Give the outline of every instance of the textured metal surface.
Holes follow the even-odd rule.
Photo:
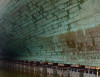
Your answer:
[[[100,59],[99,55],[100,51],[100,39],[99,41],[100,35],[100,31],[99,33],[100,27],[100,8],[99,10],[100,4],[99,6],[100,2],[99,0],[26,0],[2,0],[0,3],[1,4],[0,11],[0,44],[1,48],[6,52],[1,53],[5,56],[3,57],[9,59],[26,60],[39,61],[50,62],[54,62],[71,64],[88,65],[95,66],[99,66],[100,62],[99,59]]]

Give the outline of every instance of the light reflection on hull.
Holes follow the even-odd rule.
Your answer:
[[[96,72],[97,73],[96,69],[92,70],[94,69],[90,70],[92,69],[78,68],[68,67],[56,66],[42,65],[36,65],[38,66],[34,65],[26,65],[22,63],[23,64],[18,64],[14,63],[16,64],[12,63],[7,63],[9,64],[4,64],[2,65],[3,67],[1,70],[3,71],[0,73],[0,77],[100,77],[100,76],[97,76]],[[98,75],[100,75],[100,70],[98,70]],[[0,65],[1,66],[1,63]]]

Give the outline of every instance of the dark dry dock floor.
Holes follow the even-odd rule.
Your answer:
[[[2,69],[4,70],[0,70],[0,77],[59,77],[61,76],[53,75],[49,75],[40,73],[30,72],[22,72],[11,70],[5,69],[7,70]]]

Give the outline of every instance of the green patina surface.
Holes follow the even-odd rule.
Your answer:
[[[4,52],[0,52],[2,55],[4,59],[24,60],[40,61],[45,62],[53,62],[71,64],[88,65],[95,66],[99,66],[100,64],[100,54],[99,56],[100,50],[100,31],[99,33],[100,27],[100,13],[99,15],[100,7],[100,1],[98,0],[1,0],[0,5],[1,5],[0,10],[0,46],[3,51]]]

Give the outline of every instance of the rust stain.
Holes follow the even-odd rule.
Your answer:
[[[81,31],[81,29],[75,32],[70,32],[60,35],[59,36],[59,42],[61,43],[62,47],[65,52],[69,52],[69,51],[73,52],[75,51],[71,51],[75,49],[77,53],[78,50],[79,52],[82,51],[80,52],[85,51],[99,51],[100,50],[99,45],[100,47],[100,41],[97,39],[100,39],[100,35],[99,31],[100,33],[99,29],[100,31],[100,26],[98,26],[96,27],[87,29],[85,32],[85,36],[82,29]]]

